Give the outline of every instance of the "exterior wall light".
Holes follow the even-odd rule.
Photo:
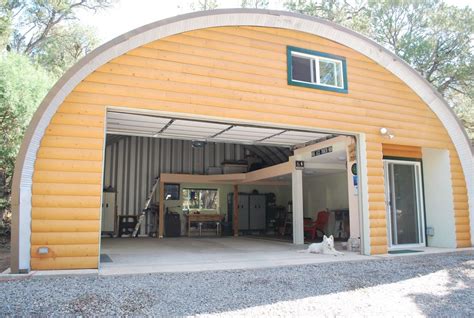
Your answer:
[[[45,255],[49,253],[49,248],[47,247],[40,247],[37,249],[37,253],[40,255]]]
[[[393,133],[386,128],[385,127],[381,127],[383,128],[380,128],[380,134],[386,138],[391,139],[392,139],[396,136]]]

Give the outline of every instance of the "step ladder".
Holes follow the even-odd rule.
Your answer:
[[[145,222],[145,218],[148,211],[149,211],[149,207],[153,197],[154,193],[155,193],[160,180],[160,179],[161,178],[157,177],[154,179],[154,183],[150,192],[150,193],[145,202],[144,208],[139,216],[138,221],[135,226],[134,230],[132,234],[132,237],[138,237],[138,235],[141,225]]]

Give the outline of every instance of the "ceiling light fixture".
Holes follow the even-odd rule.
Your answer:
[[[192,143],[192,147],[195,148],[202,148],[206,145],[206,141],[196,140],[192,140],[191,143]]]

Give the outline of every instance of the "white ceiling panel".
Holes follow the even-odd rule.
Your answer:
[[[107,133],[127,135],[139,135],[162,138],[193,140],[203,140],[228,143],[247,144],[253,144],[283,146],[289,147],[323,138],[329,135],[324,134],[298,131],[291,131],[279,129],[219,123],[194,120],[175,119],[150,115],[138,114],[132,114],[112,111],[107,113]]]
[[[259,139],[254,138],[250,136],[218,136],[214,138],[210,138],[210,141],[214,140],[216,141],[225,142],[228,140],[239,141],[243,141],[247,143],[250,142],[255,142]]]
[[[226,129],[232,125],[215,123],[184,120],[175,120],[171,126],[188,127],[198,128],[205,129],[211,129],[219,131],[222,130]]]
[[[222,140],[231,139],[235,139],[240,140],[238,139],[249,141],[258,141],[269,137],[282,132],[284,130],[276,129],[263,128],[255,127],[239,126],[235,126],[230,129],[217,136],[216,139]]]
[[[302,132],[296,131],[286,131],[283,133],[264,140],[265,143],[276,144],[287,144],[291,145],[304,143],[323,138],[328,135],[324,134]]]
[[[108,130],[107,133],[110,134],[122,135],[139,136],[153,137],[154,133],[136,131],[136,130],[117,129],[112,129],[114,130]]]
[[[175,133],[179,131],[183,131],[187,132],[192,131],[201,134],[207,134],[207,136],[212,136],[230,127],[230,125],[211,123],[198,122],[179,120],[175,120],[164,132],[168,134],[171,133]]]
[[[137,125],[132,122],[125,122],[127,123],[119,122],[109,122],[111,123],[107,123],[107,129],[126,128],[130,129],[143,130],[148,130],[153,131],[156,133],[158,128],[160,127],[150,125],[146,124],[148,125],[143,124]]]
[[[112,132],[117,133],[122,132],[123,135],[126,132],[135,132],[138,134],[154,135],[166,126],[170,121],[170,119],[166,118],[143,115],[132,114],[115,112],[107,112],[107,128],[108,132]]]
[[[171,120],[168,118],[156,117],[152,116],[142,115],[123,113],[113,112],[109,112],[107,115],[107,119],[110,120],[130,121],[157,124],[166,124]]]

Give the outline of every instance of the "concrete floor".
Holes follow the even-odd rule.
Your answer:
[[[197,238],[181,237],[177,238],[166,238],[161,240],[153,238],[102,238],[101,247],[101,254],[107,254],[113,262],[102,262],[99,271],[100,275],[130,274],[160,272],[178,272],[259,268],[340,261],[359,260],[366,260],[372,258],[353,252],[345,251],[344,255],[338,256],[301,253],[296,252],[306,247],[282,242],[243,237]]]

